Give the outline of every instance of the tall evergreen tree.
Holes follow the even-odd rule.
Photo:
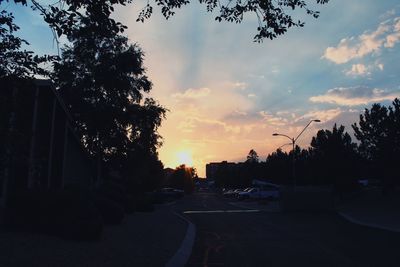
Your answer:
[[[251,149],[248,154],[247,157],[246,162],[249,163],[258,163],[259,161],[259,157],[257,153],[254,149]]]
[[[355,181],[359,172],[357,168],[358,166],[358,161],[356,151],[356,144],[352,142],[351,136],[345,131],[345,127],[342,125],[338,127],[335,123],[332,130],[320,130],[315,137],[312,138],[310,152],[312,156],[312,162],[311,169],[317,183],[323,184],[326,183],[335,185],[337,190],[341,191],[349,189],[355,185]]]
[[[360,144],[359,149],[362,155],[369,163],[372,167],[371,171],[376,178],[382,178],[385,185],[386,189],[390,188],[395,184],[400,183],[400,177],[397,168],[398,157],[400,152],[400,102],[397,98],[392,102],[393,106],[386,107],[380,104],[375,104],[369,109],[365,109],[364,114],[361,114],[359,123],[352,125],[355,133],[355,137],[359,140]]]

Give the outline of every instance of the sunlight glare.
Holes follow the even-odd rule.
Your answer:
[[[184,165],[188,166],[193,166],[193,160],[190,152],[186,151],[181,151],[177,153],[177,159],[178,165],[186,164]]]

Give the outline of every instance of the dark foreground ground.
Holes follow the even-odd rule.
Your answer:
[[[262,211],[248,212],[230,204],[228,200],[211,193],[198,193],[177,204],[174,209],[190,220],[196,227],[196,237],[192,253],[187,266],[193,267],[198,266],[400,266],[400,233],[396,233],[352,224],[335,213],[274,213]],[[191,211],[207,211],[204,213],[191,213]]]
[[[73,242],[50,236],[22,233],[11,233],[0,229],[0,267],[29,266],[91,266],[95,267],[108,266],[112,267],[129,266],[164,266],[174,256],[184,239],[189,224],[176,214],[188,219],[196,227],[196,233],[192,253],[186,266],[190,267],[205,266],[211,267],[218,266],[349,266],[400,266],[400,233],[366,227],[351,223],[335,213],[284,213],[274,212],[273,205],[266,205],[260,211],[256,204],[253,208],[251,203],[234,203],[216,194],[208,193],[196,193],[175,202],[160,206],[152,213],[136,213],[127,217],[122,225],[106,227],[102,240],[95,242]]]
[[[147,213],[137,213],[127,216],[121,225],[109,226],[105,227],[102,238],[98,241],[88,242],[71,241],[52,236],[18,232],[10,232],[0,229],[0,267],[135,267],[144,267],[163,266],[173,256],[180,245],[185,234],[187,225],[183,220],[172,213],[169,206],[158,206],[155,212]]]

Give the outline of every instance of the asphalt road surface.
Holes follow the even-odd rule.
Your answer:
[[[192,267],[205,266],[325,266],[400,266],[400,234],[353,224],[345,220],[335,213],[273,213],[239,208],[230,204],[228,200],[218,195],[210,193],[196,193],[174,207],[175,211],[184,216],[196,226],[196,237],[191,256],[186,266]]]

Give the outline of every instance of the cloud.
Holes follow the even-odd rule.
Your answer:
[[[362,64],[353,64],[351,67],[351,69],[347,70],[344,71],[347,76],[357,77],[358,76],[366,76],[371,75],[372,72],[375,71],[379,70],[382,71],[384,70],[384,64],[378,62],[374,62],[376,63],[368,65]]]
[[[234,87],[239,89],[243,90],[247,89],[248,85],[247,83],[243,82],[235,82],[233,85]]]
[[[370,54],[377,53],[384,47],[386,48],[390,48],[394,47],[396,43],[400,41],[400,17],[397,18],[380,23],[380,24],[376,30],[371,32],[365,32],[357,37],[351,37],[342,39],[336,47],[328,47],[325,52],[322,58],[329,60],[337,64],[341,64],[346,63],[354,59],[363,57]]]
[[[335,88],[328,90],[325,94],[311,97],[309,100],[315,103],[328,103],[340,105],[345,106],[351,106],[364,105],[375,102],[379,102],[387,100],[392,100],[397,97],[400,97],[400,91],[389,91],[382,89],[376,88],[372,88],[361,86],[355,87],[343,87]]]
[[[249,78],[258,79],[265,79],[265,75],[260,75],[251,73],[251,74],[248,75]]]
[[[327,48],[323,57],[338,64],[346,63],[347,62],[351,59],[356,57],[357,55],[357,48],[350,47],[350,41],[354,39],[352,38],[348,39],[342,39],[337,47],[329,47]]]
[[[224,121],[242,126],[247,129],[254,128],[255,125],[262,126],[271,126],[275,128],[277,126],[284,126],[289,124],[291,118],[293,118],[291,113],[287,111],[281,111],[274,113],[264,110],[258,111],[245,112],[241,111],[235,111],[231,113],[223,118]]]
[[[276,66],[274,66],[271,71],[272,74],[279,74],[280,73],[280,69]]]
[[[379,17],[382,19],[387,19],[393,17],[396,13],[396,9],[394,8],[392,9],[391,9],[386,12]]]
[[[209,137],[212,136],[216,137],[225,136],[228,134],[236,134],[240,133],[241,129],[238,125],[229,124],[221,120],[204,118],[200,117],[193,116],[185,118],[176,128],[184,132],[190,133],[194,133],[198,134],[200,133],[205,134]]]
[[[394,47],[396,43],[400,41],[400,18],[398,18],[397,17],[396,22],[393,27],[393,33],[386,36],[386,38],[385,47],[389,48],[393,48]]]
[[[346,74],[346,75],[353,76],[364,76],[370,73],[367,68],[364,64],[353,64],[351,70],[347,71]]]
[[[342,112],[343,111],[339,108],[334,108],[336,109],[318,110],[316,110],[310,111],[305,114],[296,121],[301,121],[305,119],[310,120],[318,119],[322,121],[320,122],[326,123],[333,120],[339,116]]]
[[[177,93],[172,95],[173,98],[182,99],[196,99],[206,97],[210,94],[211,90],[208,88],[199,88],[197,89],[193,88],[189,88],[182,93]]]
[[[266,111],[260,111],[259,114],[266,123],[273,126],[284,126],[288,124],[288,120],[285,118],[275,115],[272,114]]]

